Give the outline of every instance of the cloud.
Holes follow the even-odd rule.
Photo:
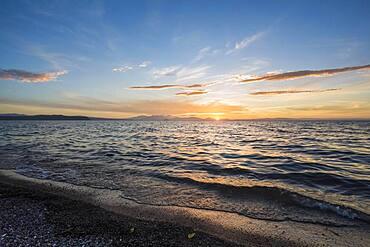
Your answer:
[[[199,62],[199,61],[204,59],[206,56],[213,55],[217,54],[220,50],[216,49],[212,49],[210,46],[206,46],[208,47],[205,47],[199,50],[196,56],[193,60],[192,63],[194,63]]]
[[[151,63],[151,61],[144,61],[141,63],[136,65],[130,66],[123,66],[117,67],[112,69],[113,72],[127,72],[131,70],[133,70],[137,68],[144,68],[148,67]]]
[[[264,75],[260,76],[251,76],[247,79],[241,80],[241,82],[248,82],[269,81],[292,80],[307,77],[321,77],[330,76],[334,75],[338,73],[348,72],[358,70],[368,70],[370,69],[370,65],[366,65],[362,66],[346,67],[333,69],[315,70],[309,70],[295,71],[283,73],[268,73]]]
[[[176,78],[176,81],[182,81],[198,79],[205,76],[207,72],[211,67],[212,66],[203,65],[201,66],[194,67],[190,67],[172,66],[153,70],[153,76],[156,78],[167,77],[171,76]]]
[[[265,59],[260,59],[251,57],[247,57],[242,59],[243,63],[246,62],[246,64],[242,66],[242,68],[244,71],[244,73],[250,73],[255,71],[260,70],[267,67],[271,65],[271,63],[270,61]]]
[[[143,61],[142,63],[138,65],[138,67],[143,68],[145,68],[151,64],[151,61]]]
[[[152,90],[173,89],[187,89],[202,88],[222,83],[234,81],[238,81],[236,77],[232,75],[227,74],[224,74],[215,76],[205,79],[209,82],[205,83],[189,84],[186,85],[182,84],[167,84],[159,85],[139,86],[133,86],[129,87],[129,89],[138,90]],[[192,75],[189,73],[187,73],[188,76]]]
[[[235,43],[234,47],[226,52],[226,56],[227,55],[231,54],[237,51],[245,48],[256,42],[258,40],[265,35],[266,32],[259,32],[251,36],[247,37],[240,41]]]
[[[128,88],[131,89],[148,90],[155,90],[166,89],[170,89],[174,88],[181,89],[198,88],[207,86],[209,84],[194,84],[188,85],[170,84],[166,84],[164,85],[160,85],[142,86],[133,86]]]
[[[0,70],[0,79],[3,80],[16,80],[28,83],[32,83],[45,82],[56,80],[58,77],[64,75],[68,73],[66,70],[53,72],[37,73],[30,72],[22,70],[12,69],[7,70],[1,69]]]
[[[204,77],[207,73],[208,69],[212,68],[210,67],[212,66],[202,65],[204,66],[192,67],[185,67],[178,71],[176,75],[177,79],[177,81],[182,81],[198,79]]]
[[[55,70],[63,70],[66,68],[76,68],[81,69],[81,63],[83,63],[91,60],[90,58],[83,55],[76,54],[75,52],[72,56],[72,54],[67,54],[56,52],[52,52],[48,51],[45,47],[38,45],[31,44],[26,46],[25,54],[37,57],[38,58],[45,61],[50,64],[53,68]]]
[[[314,90],[283,90],[271,91],[267,91],[253,92],[249,94],[251,95],[272,95],[289,94],[306,93],[319,93],[326,92],[342,90],[339,88],[332,88],[332,89]]]
[[[173,89],[189,89],[202,88],[212,86],[218,84],[234,81],[236,82],[238,81],[235,77],[235,76],[227,74],[220,74],[222,75],[218,75],[207,78],[204,80],[208,82],[206,83],[186,84],[167,84],[159,85],[139,86],[133,86],[129,87],[129,89],[138,90],[152,90]]]
[[[153,70],[153,75],[155,78],[167,76],[176,76],[177,72],[180,70],[180,66],[169,66],[171,67],[167,67]]]
[[[196,62],[202,60],[207,54],[211,49],[211,47],[207,46],[209,47],[205,47],[201,49],[200,49],[197,55],[194,59],[193,61]]]
[[[112,68],[113,72],[126,72],[134,69],[133,68],[132,66],[123,66],[121,67],[113,68],[113,70]]]
[[[206,94],[208,93],[205,91],[198,90],[198,91],[182,92],[176,93],[177,96],[192,96]]]

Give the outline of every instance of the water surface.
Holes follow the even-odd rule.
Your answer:
[[[165,122],[127,121],[1,121],[0,126],[0,169],[16,169],[19,173],[29,176],[100,188],[114,189],[123,191],[126,197],[141,203],[160,205],[174,205],[234,212],[245,216],[270,220],[287,220],[304,221],[325,224],[351,224],[351,219],[355,218],[369,221],[370,209],[370,121],[293,121],[193,122],[169,121]]]

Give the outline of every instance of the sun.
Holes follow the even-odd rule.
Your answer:
[[[217,121],[220,121],[221,118],[218,116],[217,115],[214,119]]]

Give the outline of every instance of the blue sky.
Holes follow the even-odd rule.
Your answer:
[[[103,1],[4,1],[0,5],[0,113],[13,112],[33,114],[43,113],[80,114],[93,116],[122,117],[146,114],[169,114],[183,116],[238,118],[273,117],[327,117],[331,118],[370,117],[370,67],[356,67],[370,64],[370,1]],[[251,78],[302,70],[317,71],[303,76],[242,82]],[[344,67],[355,67],[345,71],[322,72],[328,69],[338,69]],[[173,85],[159,89],[151,86]],[[142,87],[137,90],[129,87]]]

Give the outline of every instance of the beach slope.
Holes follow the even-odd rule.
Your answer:
[[[120,191],[92,188],[47,180],[43,180],[26,177],[9,170],[0,170],[0,198],[1,202],[0,211],[1,222],[0,241],[2,246],[11,246],[59,244],[94,246],[118,245],[123,246],[235,246],[239,245],[248,246],[370,246],[370,228],[367,224],[352,226],[327,226],[315,224],[286,221],[270,221],[253,219],[232,213],[182,207],[146,205],[127,199]]]

